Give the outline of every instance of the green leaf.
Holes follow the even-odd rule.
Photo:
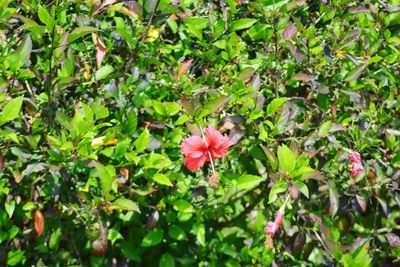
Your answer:
[[[6,123],[15,119],[19,115],[21,108],[23,100],[23,98],[22,96],[13,99],[7,103],[3,110],[3,112],[0,118],[0,126]]]
[[[24,40],[21,45],[20,44],[16,52],[8,56],[6,61],[9,66],[11,70],[15,72],[19,70],[24,63],[30,58],[30,56],[32,49],[32,41],[30,35],[26,35]]]
[[[155,181],[160,184],[169,186],[173,186],[173,185],[170,180],[166,175],[162,174],[156,174],[151,178]]]
[[[141,243],[141,246],[146,247],[154,246],[158,244],[162,241],[163,235],[163,230],[159,229],[160,228],[156,228],[154,229],[148,233],[147,234],[144,238]]]
[[[128,259],[133,261],[140,262],[141,260],[140,255],[136,246],[133,245],[133,242],[130,242],[126,240],[125,240],[121,242],[121,250],[122,254],[128,258]]]
[[[287,183],[283,180],[281,180],[274,184],[270,191],[269,195],[269,199],[268,203],[272,203],[272,202],[276,201],[277,197],[279,193],[282,193],[286,191],[288,187]]]
[[[111,199],[112,197],[109,192],[112,188],[112,185],[115,180],[116,173],[115,172],[115,168],[111,165],[105,166],[99,163],[96,163],[95,166],[96,169],[99,177],[100,178],[100,182],[102,189],[101,191],[103,196],[107,199]]]
[[[248,33],[249,33],[250,38],[254,41],[262,40],[265,41],[269,40],[273,35],[273,29],[270,25],[266,24],[256,24],[250,28]]]
[[[205,237],[205,228],[203,224],[195,224],[193,228],[195,235],[196,233],[196,238],[197,240],[203,247],[206,246]]]
[[[236,31],[245,29],[249,28],[258,21],[255,19],[245,18],[234,21],[231,25],[230,30],[231,31]]]
[[[171,18],[168,18],[166,22],[167,22],[168,25],[171,29],[173,33],[177,33],[178,29],[178,26],[175,20]]]
[[[88,26],[82,26],[73,30],[68,37],[68,43],[71,43],[80,38],[86,35],[91,33],[100,31],[100,30],[94,27]]]
[[[175,267],[175,261],[173,257],[170,253],[164,253],[161,257],[159,263],[159,267]]]
[[[249,175],[247,174],[238,178],[236,185],[236,188],[239,190],[247,190],[253,188],[259,184],[262,180],[262,177],[253,175]]]
[[[202,34],[202,30],[203,30],[209,26],[209,22],[208,19],[204,18],[201,18],[189,17],[185,19],[184,23],[188,30],[188,31],[194,35],[201,41],[203,37]]]
[[[135,146],[137,151],[139,152],[143,152],[146,148],[148,144],[150,139],[150,135],[147,129],[145,129],[138,137],[135,142]]]
[[[331,129],[332,125],[332,121],[327,121],[323,123],[320,127],[318,134],[319,137],[324,137],[328,134]]]
[[[4,206],[5,204],[5,209],[7,213],[9,216],[9,218],[11,218],[14,212],[15,208],[15,200],[12,200],[10,203],[6,202],[5,202]]]
[[[131,200],[124,198],[119,198],[112,203],[112,207],[116,207],[117,209],[131,211],[135,211],[139,213],[141,213],[139,208],[136,202],[134,202]]]
[[[145,169],[162,169],[171,167],[173,164],[169,158],[165,155],[159,154],[153,153],[155,154],[151,154],[147,160],[145,161],[144,166]]]
[[[369,253],[367,249],[368,243],[367,241],[363,246],[350,253],[344,254],[342,258],[341,259],[342,262],[344,267],[367,267],[371,266],[372,259],[369,255]]]
[[[296,155],[285,145],[281,145],[278,149],[278,157],[279,163],[281,170],[285,172],[290,175],[292,175],[296,165]]]
[[[49,242],[49,248],[52,249],[56,249],[58,247],[60,236],[61,238],[62,234],[61,228],[57,228],[51,235]]]
[[[261,146],[268,159],[270,163],[271,167],[274,171],[277,170],[278,166],[278,160],[273,152],[271,151],[266,147],[262,145]]]
[[[186,200],[180,199],[174,202],[173,208],[178,211],[181,212],[191,213],[195,212],[195,210],[193,206],[188,202]]]
[[[25,254],[25,251],[19,250],[12,250],[8,252],[7,259],[7,265],[10,266],[15,266],[25,259],[24,252]]]
[[[110,74],[114,72],[114,68],[110,65],[107,65],[103,66],[95,72],[95,79],[97,80],[101,80],[105,78],[110,75]]]
[[[169,236],[172,238],[180,241],[181,240],[188,240],[188,239],[185,233],[182,228],[176,225],[171,225],[171,227],[169,227],[168,232]]]
[[[45,8],[40,5],[39,4],[38,12],[38,16],[41,22],[46,25],[50,33],[52,31],[54,24],[53,19],[49,13]]]
[[[309,191],[307,185],[300,181],[295,181],[293,184],[300,192],[308,198],[309,198]]]
[[[276,98],[274,99],[268,104],[267,109],[267,115],[270,116],[285,103],[288,99],[289,98],[283,97],[281,98]]]

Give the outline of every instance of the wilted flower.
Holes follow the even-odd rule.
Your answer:
[[[361,156],[358,152],[352,151],[349,158],[352,164],[351,171],[351,176],[356,177],[360,175],[362,173],[363,167],[361,160]]]
[[[272,238],[273,238],[276,232],[277,232],[281,225],[283,221],[284,211],[284,206],[282,206],[278,211],[276,214],[276,215],[275,219],[273,223],[270,222],[264,229],[265,232]]]
[[[219,180],[217,175],[215,173],[213,174],[209,177],[208,181],[210,185],[215,186],[217,185]]]
[[[204,140],[199,136],[193,136],[189,137],[183,141],[182,145],[181,152],[185,157],[184,162],[189,170],[193,172],[203,166],[205,162],[214,160],[218,158],[225,158],[225,157],[230,145],[230,140],[226,135],[222,136],[220,132],[210,126],[205,129],[205,133]]]

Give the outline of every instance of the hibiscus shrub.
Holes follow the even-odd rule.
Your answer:
[[[228,0],[224,1],[168,0],[125,1],[109,0],[0,0],[0,266],[352,266],[396,266],[400,259],[400,197],[399,193],[400,165],[400,103],[399,99],[400,71],[400,2],[396,0],[379,1],[325,0],[318,1],[290,0]]]

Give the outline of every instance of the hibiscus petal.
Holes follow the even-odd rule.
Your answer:
[[[187,168],[192,172],[193,172],[197,170],[203,166],[206,160],[206,155],[204,154],[203,156],[195,158],[189,156],[185,157],[184,162],[185,163]]]
[[[188,156],[188,155],[193,158],[197,158],[202,156],[206,151],[207,150],[207,146],[200,136],[191,136],[183,141],[182,145],[181,152],[183,155]]]
[[[210,126],[205,129],[205,135],[207,142],[210,147],[213,147],[218,146],[221,141],[222,141],[223,137],[220,132],[216,130],[211,126]]]
[[[209,150],[211,154],[212,159],[214,160],[218,158],[225,158],[226,155],[230,145],[230,141],[228,137],[226,136],[222,136],[222,134],[221,133],[210,126],[205,131],[206,139],[209,146]]]

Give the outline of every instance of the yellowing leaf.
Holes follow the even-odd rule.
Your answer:
[[[109,139],[105,142],[106,138],[106,136],[103,136],[93,139],[91,145],[92,147],[96,147],[106,145],[104,146],[114,145],[118,143],[118,139],[114,137],[113,137]]]
[[[159,30],[153,27],[150,27],[148,31],[146,40],[144,41],[149,42],[153,42],[159,38],[160,34]]]

